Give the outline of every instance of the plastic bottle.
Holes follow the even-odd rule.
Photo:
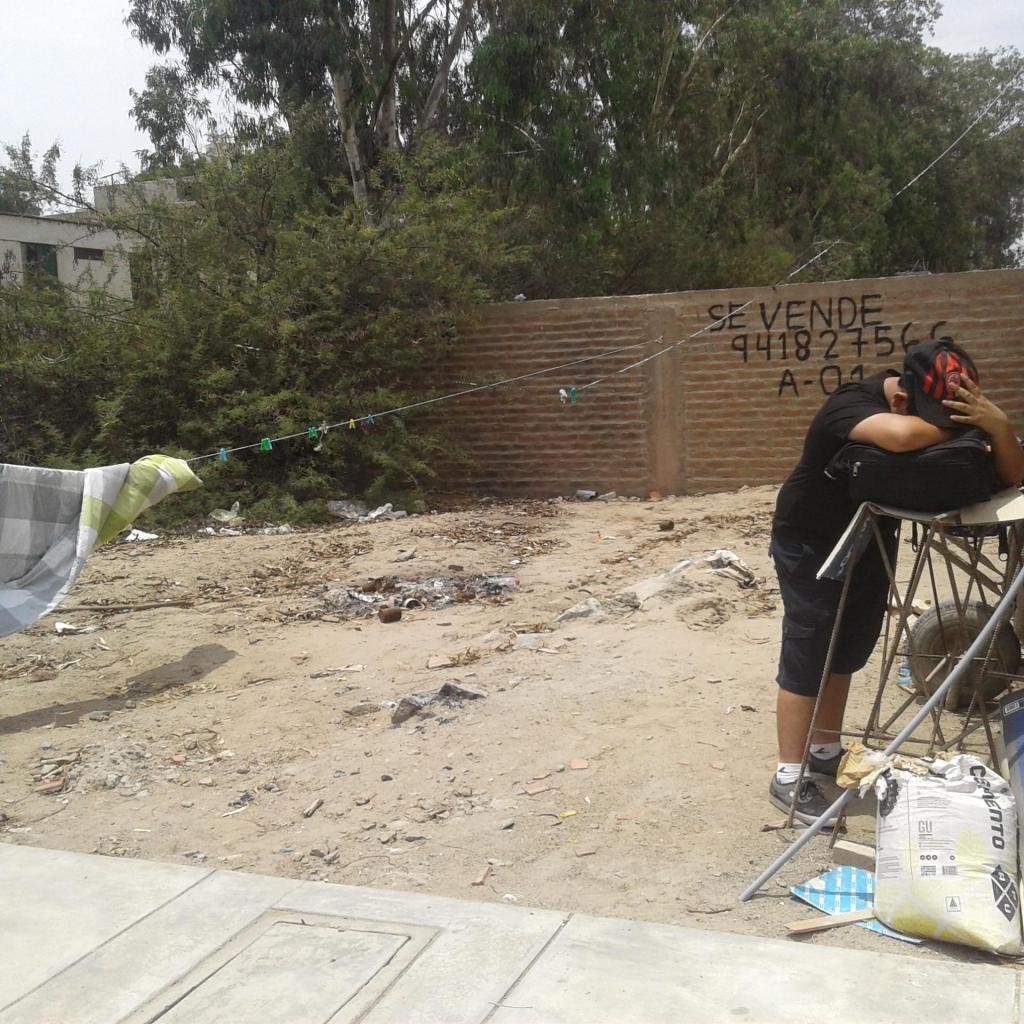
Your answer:
[[[916,684],[914,683],[908,658],[903,655],[900,659],[897,678],[897,684],[903,691],[912,692],[916,690]]]

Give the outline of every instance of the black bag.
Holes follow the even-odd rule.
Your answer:
[[[893,453],[869,444],[853,442],[844,446],[826,467],[826,475],[835,480],[846,478],[850,496],[857,502],[870,502],[918,512],[937,513],[958,509],[988,499],[999,490],[990,451],[984,433],[973,429],[949,441],[916,452]]]

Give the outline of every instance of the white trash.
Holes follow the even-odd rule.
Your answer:
[[[158,535],[135,529],[133,529],[123,537],[125,543],[130,543],[144,542],[158,539]]]
[[[875,783],[879,803],[876,848],[875,912],[879,921],[906,934],[966,945],[1001,954],[1018,955],[1024,950],[1021,931],[1016,808],[1007,783],[973,756],[964,754],[947,761],[936,761],[924,777],[893,768]]]

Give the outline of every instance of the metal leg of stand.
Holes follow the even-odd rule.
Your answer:
[[[898,751],[938,704],[944,700],[947,693],[969,669],[971,661],[989,641],[1004,620],[1010,613],[1024,584],[1024,570],[1021,570],[1007,589],[994,612],[962,659],[903,730],[891,742],[882,753],[888,756]],[[739,897],[742,903],[748,900],[826,826],[829,820],[842,813],[854,794],[852,790],[846,790],[817,820],[792,843],[790,847],[771,864]]]

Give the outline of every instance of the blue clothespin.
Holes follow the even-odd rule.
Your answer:
[[[374,417],[370,413],[366,419],[366,423],[368,427],[374,426]]]
[[[574,406],[577,402],[577,390],[574,386],[569,389],[569,395],[570,403]]]
[[[220,462],[228,462],[228,454],[225,448],[221,447],[219,450],[219,455],[218,457]]]

